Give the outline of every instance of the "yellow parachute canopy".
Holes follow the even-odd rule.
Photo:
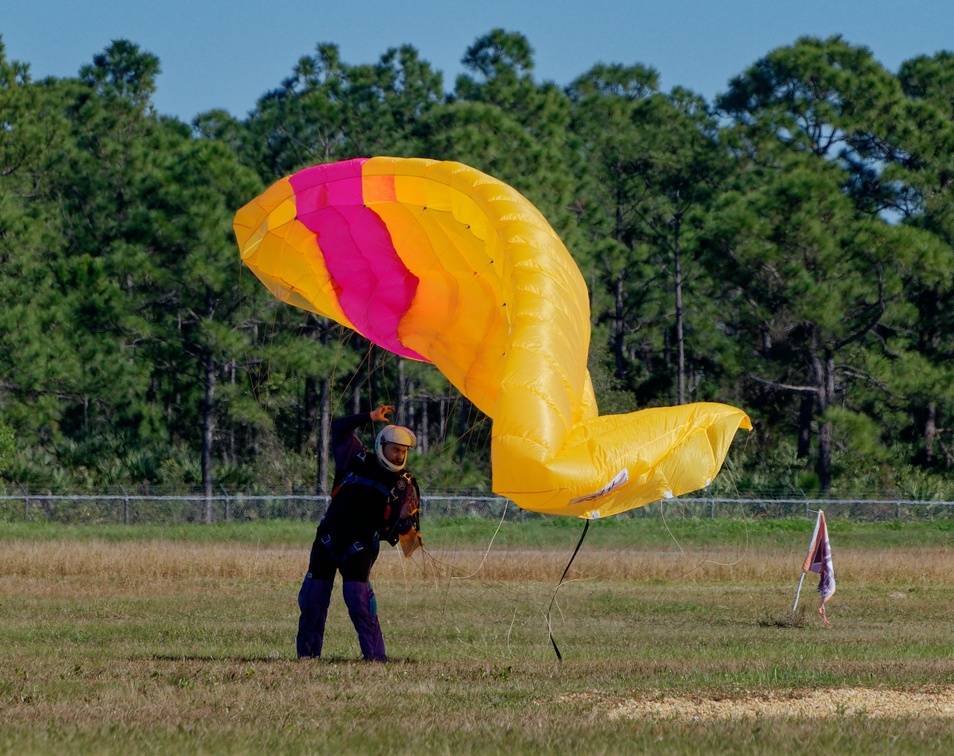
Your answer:
[[[493,490],[527,510],[586,518],[604,517],[708,486],[719,470],[737,429],[752,427],[745,412],[723,404],[700,403],[600,417],[587,367],[591,323],[587,290],[577,265],[541,213],[515,189],[468,166],[453,162],[377,157],[310,167],[281,180],[238,212],[233,225],[244,262],[278,299],[331,318],[396,354],[433,363],[467,398],[492,419]]]

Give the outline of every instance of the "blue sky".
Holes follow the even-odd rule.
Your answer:
[[[199,112],[221,107],[242,118],[253,108],[257,98],[280,84],[301,56],[312,54],[318,42],[336,42],[346,64],[373,63],[389,48],[409,43],[444,76],[445,88],[451,89],[465,51],[478,37],[497,27],[525,34],[534,49],[536,79],[566,84],[598,62],[653,65],[660,73],[663,90],[682,85],[712,99],[736,75],[772,49],[793,43],[800,35],[828,36],[839,32],[852,44],[865,45],[892,72],[907,58],[954,48],[954,2],[947,0],[829,0],[548,0],[417,0],[162,0],[0,0],[0,33],[8,59],[29,63],[33,78],[74,76],[114,39],[127,38],[160,58],[162,69],[154,104],[161,113],[189,121]]]

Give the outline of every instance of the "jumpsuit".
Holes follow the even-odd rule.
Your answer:
[[[300,616],[297,643],[298,657],[320,657],[328,608],[337,571],[341,573],[343,597],[357,634],[363,658],[370,661],[386,661],[386,654],[373,591],[370,582],[370,572],[379,551],[379,543],[382,538],[393,545],[398,544],[399,536],[418,526],[416,513],[419,491],[415,478],[406,471],[392,472],[380,464],[373,450],[366,450],[354,434],[354,429],[371,422],[370,412],[337,418],[332,424],[332,443],[335,460],[335,475],[330,506],[318,526],[310,557],[308,570],[299,593]]]

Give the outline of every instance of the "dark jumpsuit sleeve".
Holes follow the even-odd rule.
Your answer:
[[[344,471],[350,463],[364,448],[354,433],[356,429],[371,422],[370,412],[366,412],[337,418],[331,424],[331,439],[336,471]]]

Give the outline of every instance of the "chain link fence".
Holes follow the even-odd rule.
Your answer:
[[[153,525],[234,523],[269,520],[319,521],[328,506],[328,496],[299,494],[260,494],[232,493],[224,489],[212,496],[192,493],[178,494],[109,493],[64,495],[23,492],[0,494],[0,522],[53,522],[71,524],[100,524]],[[847,518],[865,521],[898,521],[954,519],[954,502],[893,499],[773,498],[723,498],[696,496],[675,498],[617,515],[618,519],[665,517],[669,519],[736,518],[777,519],[805,516],[823,508],[829,518]],[[516,520],[547,516],[521,510],[503,497],[474,495],[426,495],[421,502],[424,517],[481,517]]]

